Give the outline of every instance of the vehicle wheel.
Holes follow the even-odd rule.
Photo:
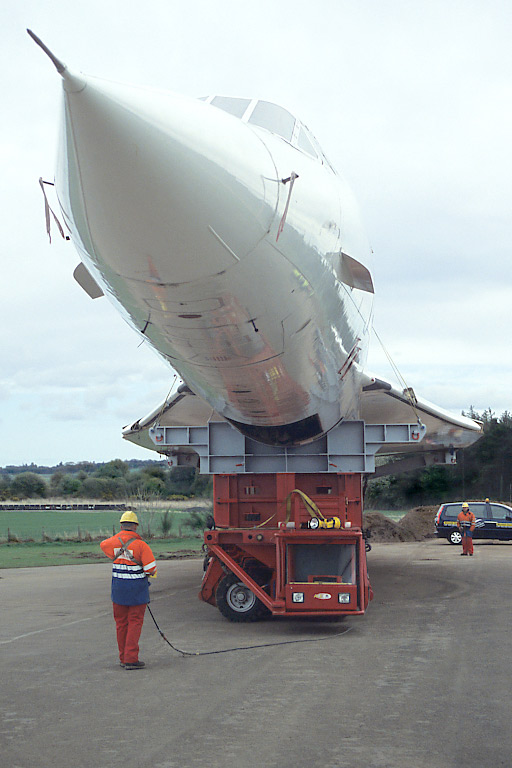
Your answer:
[[[233,574],[228,574],[220,581],[216,594],[216,603],[219,610],[226,618],[234,622],[247,622],[259,620],[265,611],[261,610],[266,608],[250,589]]]
[[[450,534],[448,538],[448,541],[452,544],[456,545],[460,545],[462,541],[462,536],[459,530],[453,530]]]

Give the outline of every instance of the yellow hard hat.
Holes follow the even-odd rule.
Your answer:
[[[468,503],[467,502],[463,502],[462,505],[462,509],[468,509],[469,507]]]
[[[127,522],[134,523],[138,525],[139,523],[137,515],[132,511],[130,510],[126,510],[122,515],[120,519],[120,523],[125,523]]]

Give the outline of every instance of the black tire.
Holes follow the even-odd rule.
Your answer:
[[[218,586],[216,593],[216,603],[218,608],[222,615],[231,621],[236,622],[251,622],[261,619],[266,612],[267,614],[267,609],[248,587],[233,574],[228,574],[221,581]]]
[[[453,544],[454,545],[460,545],[462,542],[462,535],[458,529],[454,529],[450,534],[448,538],[449,543]]]

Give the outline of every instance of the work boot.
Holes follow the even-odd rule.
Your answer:
[[[136,661],[134,662],[128,662],[124,665],[126,670],[130,670],[141,669],[145,667],[145,663],[142,661]]]

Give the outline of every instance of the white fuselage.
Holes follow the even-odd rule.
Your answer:
[[[306,442],[327,431],[343,418],[357,418],[361,380],[371,322],[372,292],[354,286],[343,260],[367,267],[370,251],[361,232],[351,193],[314,144],[309,152],[299,148],[301,125],[296,121],[288,138],[250,121],[256,102],[250,103],[242,119],[204,101],[87,78],[64,77],[65,99],[64,120],[56,187],[64,218],[85,265],[127,318],[182,377],[191,390],[242,431],[263,442],[289,444]]]

